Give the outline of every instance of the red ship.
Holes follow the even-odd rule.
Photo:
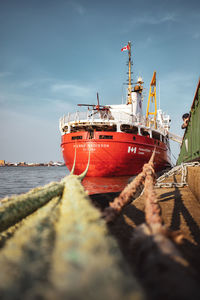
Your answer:
[[[155,164],[156,172],[170,166],[171,166],[169,139],[168,131],[170,126],[170,120],[169,116],[164,114],[161,110],[157,110],[156,97],[156,72],[154,72],[150,86],[146,115],[144,116],[142,111],[143,93],[143,82],[140,76],[133,87],[131,76],[131,68],[132,64],[131,55],[131,43],[128,41],[128,45],[121,50],[127,50],[129,58],[128,63],[128,72],[129,76],[128,80],[127,99],[127,104],[111,105],[99,105],[99,99],[97,93],[97,105],[83,104],[77,104],[80,106],[85,106],[89,109],[85,112],[77,112],[74,114],[69,114],[60,119],[60,129],[62,136],[62,141],[61,146],[65,163],[69,170],[71,170],[75,159],[75,167],[74,174],[81,174],[85,169],[90,158],[87,176],[98,177],[121,176],[128,175],[132,176],[137,174],[141,171],[144,164],[149,160],[154,149],[156,149]],[[154,102],[154,111],[150,113],[150,101]]]

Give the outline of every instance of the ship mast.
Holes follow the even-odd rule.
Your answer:
[[[131,72],[132,74],[131,70],[131,67],[133,63],[132,64],[131,55],[131,43],[129,40],[128,45],[128,53],[129,57],[128,66],[128,91],[127,104],[132,104],[132,85]]]

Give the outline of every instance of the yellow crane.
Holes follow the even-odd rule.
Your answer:
[[[151,126],[149,125],[154,124],[155,129],[157,128],[157,124],[156,120],[157,116],[157,110],[156,93],[156,71],[154,71],[152,79],[150,84],[150,88],[149,93],[147,106],[146,117],[147,126]],[[154,112],[150,112],[149,109],[150,105],[150,101],[155,104],[155,108]],[[151,114],[154,117],[150,117]]]

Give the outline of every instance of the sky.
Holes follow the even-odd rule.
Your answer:
[[[120,104],[127,76],[127,52],[121,52],[121,48],[131,41],[132,45],[133,71],[134,82],[139,75],[143,78],[145,90],[144,101],[144,110],[146,109],[149,87],[153,72],[157,71],[157,81],[160,87],[160,107],[171,116],[171,131],[182,136],[184,131],[180,129],[182,122],[182,114],[189,111],[193,100],[200,73],[200,1],[196,0],[150,1],[146,0],[109,0],[105,1],[87,0],[0,0],[0,126],[1,130],[0,147],[0,158],[10,162],[17,162],[21,161],[32,162],[62,161],[60,146],[59,118],[65,114],[76,111],[78,103],[96,103],[96,95],[98,91],[101,104]],[[180,148],[178,144],[171,143],[173,157],[177,158]]]

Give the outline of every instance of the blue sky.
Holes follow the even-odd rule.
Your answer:
[[[15,162],[19,161],[42,162],[62,160],[60,149],[60,135],[58,127],[58,121],[61,116],[75,110],[77,103],[95,103],[97,90],[102,104],[116,104],[121,103],[122,95],[122,85],[126,80],[127,62],[127,52],[121,53],[121,49],[130,39],[132,46],[134,79],[141,75],[145,83],[146,93],[144,107],[146,107],[149,85],[154,70],[157,70],[157,82],[160,81],[160,90],[161,108],[171,116],[172,124],[171,131],[178,134],[183,134],[180,128],[182,114],[189,111],[194,95],[200,72],[200,2],[196,0],[187,1],[183,0],[164,1],[130,0],[119,1],[71,0],[45,0],[0,0],[0,116],[1,136],[0,159]],[[172,149],[173,154],[177,157],[179,148],[173,144]]]

